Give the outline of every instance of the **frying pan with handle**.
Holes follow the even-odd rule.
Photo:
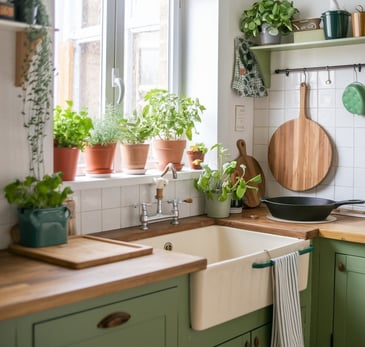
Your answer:
[[[327,175],[331,167],[333,153],[331,141],[324,129],[315,121],[308,119],[306,112],[307,86],[304,82],[300,84],[300,110],[299,117],[286,122],[277,129],[271,138],[268,151],[268,159],[270,170],[277,181],[285,188],[295,191],[305,191],[313,188],[320,184]]]
[[[314,197],[296,196],[284,196],[282,197],[264,198],[260,200],[266,204],[272,216],[278,218],[286,220],[305,221],[322,221],[326,219],[332,210],[342,205],[355,204],[363,204],[365,201],[356,199],[350,200],[335,201],[328,199]]]

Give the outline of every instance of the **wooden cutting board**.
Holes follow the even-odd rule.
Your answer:
[[[317,123],[307,118],[306,110],[307,94],[307,85],[301,82],[300,89],[300,112],[298,118],[289,121],[280,126],[275,132],[271,138],[268,150],[268,159],[270,170],[277,181],[285,188],[295,191],[305,191],[313,188],[320,184],[327,175],[331,167],[333,154],[332,146],[330,138],[321,126]]]
[[[136,244],[103,238],[87,235],[70,237],[69,236],[68,243],[60,245],[38,248],[25,247],[17,244],[11,244],[8,249],[15,253],[58,265],[74,269],[79,269],[108,263],[128,259],[135,257],[151,254],[153,247]]]
[[[236,168],[234,175],[241,174],[242,170],[240,167],[241,164],[245,164],[246,168],[244,177],[246,181],[260,174],[262,179],[262,182],[258,184],[254,183],[251,185],[259,187],[257,193],[253,190],[248,189],[246,192],[244,201],[243,201],[246,206],[252,208],[256,207],[260,205],[260,198],[264,196],[265,192],[265,177],[262,169],[257,161],[254,157],[247,155],[246,144],[243,139],[239,139],[236,143],[239,152],[239,156],[235,159],[237,163]]]

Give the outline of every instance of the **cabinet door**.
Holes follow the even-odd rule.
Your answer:
[[[246,333],[248,334],[241,335],[235,338],[218,345],[218,346],[215,347],[251,347],[251,335],[250,333]]]
[[[251,332],[251,346],[254,347],[270,347],[271,341],[271,324],[268,324],[256,329]]]
[[[365,346],[365,258],[357,256],[353,256],[341,254],[336,254],[335,289],[334,318],[334,326],[333,347],[342,347]]]
[[[33,324],[35,347],[59,347],[64,346],[71,347],[98,347],[102,346],[113,347],[127,346],[140,347],[164,347],[177,346],[177,288],[172,288],[162,291],[111,304],[93,308],[85,311]],[[102,326],[99,324],[103,321]]]
[[[14,321],[8,320],[10,321],[1,321],[0,324],[0,346],[9,347],[15,347],[16,345],[16,325],[15,321]]]

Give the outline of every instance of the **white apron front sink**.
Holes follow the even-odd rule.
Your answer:
[[[195,255],[207,258],[208,264],[206,269],[191,274],[191,322],[193,330],[202,330],[252,312],[272,304],[272,290],[271,267],[259,268],[252,268],[252,263],[267,263],[271,259],[298,250],[303,250],[310,246],[309,240],[299,239],[217,225],[213,225],[139,240],[138,243],[161,249],[167,248],[173,251]],[[305,289],[307,285],[309,258],[309,254],[304,254],[299,257],[298,276],[299,290]]]

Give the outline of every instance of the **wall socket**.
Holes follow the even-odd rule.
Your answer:
[[[235,105],[235,131],[244,131],[246,128],[246,110],[245,105]]]

